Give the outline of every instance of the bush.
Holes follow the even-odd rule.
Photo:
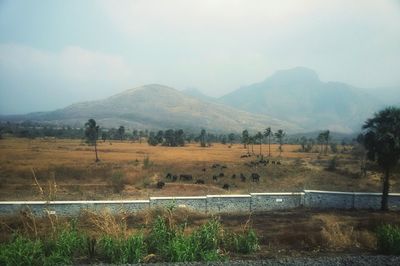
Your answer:
[[[224,239],[224,245],[226,249],[232,252],[247,254],[257,251],[259,249],[258,240],[258,239],[254,230],[252,229],[248,229],[241,233],[227,233],[227,234]]]
[[[149,169],[152,165],[153,167],[153,163],[147,155],[143,160],[143,169]]]
[[[328,171],[334,171],[336,170],[338,165],[337,161],[337,157],[336,156],[332,158],[329,162],[327,168]]]
[[[42,242],[39,240],[31,240],[22,236],[18,235],[8,244],[4,244],[0,246],[0,265],[43,265],[43,261],[44,255]]]
[[[384,254],[400,255],[400,227],[391,225],[383,225],[378,227],[377,232],[377,246],[379,251]]]
[[[112,186],[114,193],[119,193],[124,190],[125,184],[123,178],[123,173],[121,172],[116,172],[112,174],[111,180]]]
[[[139,263],[147,252],[146,247],[144,240],[143,233],[138,235],[130,235],[127,239],[108,236],[104,236],[100,239],[99,244],[99,250],[100,256],[104,258],[107,262],[116,264]]]

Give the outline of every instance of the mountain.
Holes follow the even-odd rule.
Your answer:
[[[66,125],[81,126],[90,118],[94,118],[102,127],[117,127],[121,125],[130,128],[155,130],[155,129],[178,128],[196,130],[203,128],[216,132],[227,131],[240,132],[246,128],[254,131],[263,130],[267,125],[293,132],[302,131],[297,125],[262,115],[253,114],[232,108],[219,103],[203,101],[187,95],[172,88],[161,85],[152,84],[129,90],[102,100],[74,104],[56,111],[13,116],[3,116],[0,120],[19,121],[35,121]]]
[[[182,92],[187,95],[195,98],[199,100],[212,102],[216,102],[218,100],[215,98],[211,97],[204,94],[199,90],[195,88],[188,88],[182,91]]]
[[[297,67],[292,69],[278,71],[270,77],[259,83],[243,87],[218,99],[223,103],[247,111],[259,114],[267,114],[273,117],[300,125],[309,131],[325,129],[338,132],[349,133],[360,130],[362,123],[376,111],[383,107],[385,103],[379,99],[367,93],[363,90],[344,83],[336,82],[322,82],[315,71],[302,67]]]

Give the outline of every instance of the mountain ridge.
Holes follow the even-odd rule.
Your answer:
[[[240,132],[246,128],[254,131],[261,130],[267,126],[271,126],[292,131],[302,131],[303,129],[294,124],[273,118],[265,115],[253,114],[224,105],[220,103],[203,101],[187,95],[173,88],[167,86],[156,84],[147,85],[130,89],[101,100],[92,101],[72,104],[64,108],[49,112],[31,113],[31,114],[15,116],[8,116],[8,118],[16,120],[27,120],[47,122],[70,125],[82,125],[90,118],[94,118],[100,124],[107,127],[117,127],[121,125],[132,128],[154,129],[177,128],[189,128],[197,130],[203,128],[215,131],[227,131]]]

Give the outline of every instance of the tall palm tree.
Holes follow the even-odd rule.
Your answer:
[[[271,137],[273,133],[270,127],[266,128],[264,132],[264,136],[268,138],[269,154],[269,158],[271,155],[271,145],[270,147],[271,140],[270,142],[271,138]]]
[[[86,142],[90,145],[94,145],[95,156],[96,156],[95,162],[99,162],[100,161],[98,157],[97,146],[97,142],[99,130],[99,126],[97,124],[96,126],[96,121],[93,119],[89,119],[88,122],[85,123],[85,134]]]
[[[275,137],[278,141],[279,145],[279,155],[280,157],[283,150],[283,140],[286,134],[282,129],[280,129],[275,133]]]
[[[390,186],[389,179],[391,171],[395,168],[400,158],[400,108],[393,107],[389,107],[375,114],[373,118],[368,119],[363,126],[364,145],[367,150],[367,158],[372,161],[376,161],[381,168],[384,174],[382,181],[383,183],[383,187],[381,203],[381,210],[388,210],[388,198]]]
[[[260,147],[260,150],[259,155],[263,154],[262,153],[262,144],[263,134],[260,132],[258,132],[255,137],[257,139],[258,139]]]

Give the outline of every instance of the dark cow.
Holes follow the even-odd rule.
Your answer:
[[[228,190],[230,186],[228,185],[230,184],[224,184],[223,187],[223,189]]]
[[[219,175],[219,177],[224,177],[224,173],[221,172]]]
[[[260,175],[256,173],[252,173],[251,176],[253,182],[259,182],[260,178]]]
[[[172,179],[173,182],[177,181],[178,178],[177,175],[173,175],[172,178]]]
[[[277,165],[281,165],[281,162],[279,161],[276,162]]]
[[[245,158],[249,157],[245,154],[246,155],[241,155],[240,158]]]
[[[216,168],[220,167],[220,164],[214,164],[213,163],[212,168]]]
[[[181,179],[179,180],[189,181],[193,179],[192,175],[186,174],[181,174],[179,178]]]
[[[221,165],[221,169],[226,169],[228,167],[224,165],[222,167]]]
[[[206,168],[203,168],[202,171],[205,172],[206,172]]]
[[[246,181],[246,177],[241,173],[240,174],[240,178],[242,182],[245,182]]]
[[[218,176],[214,175],[213,176],[213,180],[216,181],[218,180]]]
[[[171,173],[167,173],[166,178],[167,179],[172,179],[172,174]]]
[[[204,180],[200,179],[197,179],[195,183],[196,184],[205,184]]]
[[[236,174],[233,174],[231,178],[234,179],[236,178]]]
[[[162,189],[165,185],[166,184],[162,181],[158,181],[157,183],[157,187],[158,189]]]
[[[273,164],[275,164],[275,161],[273,160],[270,162]]]

